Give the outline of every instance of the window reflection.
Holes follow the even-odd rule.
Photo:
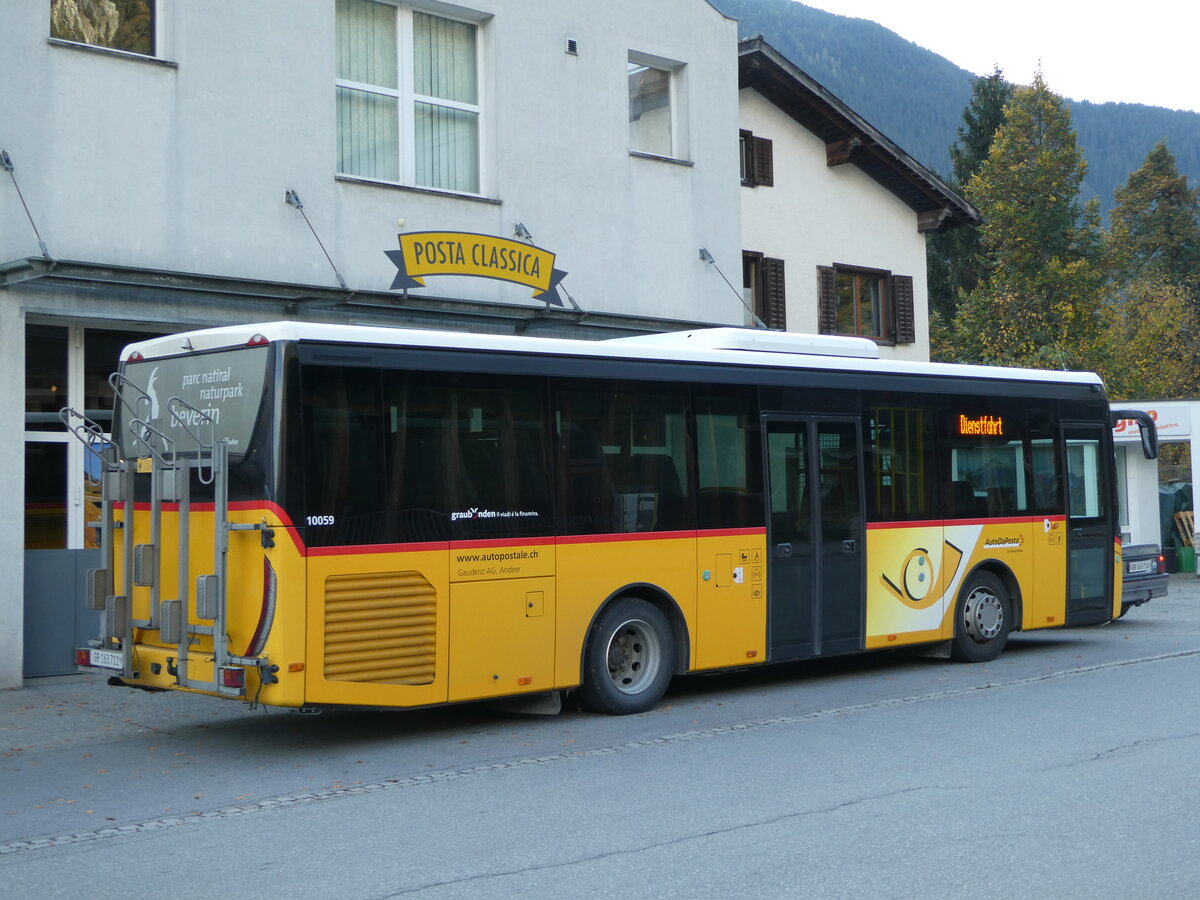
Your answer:
[[[67,545],[67,445],[63,443],[44,443],[26,442],[25,448],[25,549],[65,549]]]
[[[59,410],[67,405],[68,397],[67,379],[68,327],[30,324],[26,328],[26,383],[25,428],[32,431],[62,431],[63,427],[58,417]]]

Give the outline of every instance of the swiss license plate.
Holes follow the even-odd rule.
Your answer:
[[[90,666],[119,670],[124,669],[123,653],[116,651],[97,649],[90,649]]]
[[[1135,560],[1128,563],[1128,572],[1131,574],[1140,574],[1152,572],[1154,562],[1153,560]]]

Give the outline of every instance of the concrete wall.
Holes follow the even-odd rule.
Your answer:
[[[48,1],[5,2],[0,38],[0,84],[5,85],[0,141],[51,256],[58,260],[336,289],[335,275],[300,212],[285,203],[285,191],[294,191],[351,291],[387,291],[397,270],[383,252],[397,247],[398,218],[406,231],[467,231],[511,237],[520,221],[568,274],[561,286],[587,311],[718,324],[742,323],[742,300],[697,253],[703,246],[732,273],[740,260],[736,25],[704,0],[521,0],[473,0],[457,5],[431,0],[419,6],[481,21],[482,197],[469,197],[336,177],[334,2],[330,0],[191,0],[162,3],[160,59],[149,60],[50,43]],[[15,457],[0,472],[0,513],[15,526],[0,532],[0,688],[20,683],[22,668],[23,517],[24,319],[27,314],[111,324],[133,321],[171,328],[279,318],[283,306],[219,289],[203,298],[160,278],[150,290],[37,280],[0,287],[0,436]],[[630,51],[681,64],[677,105],[685,139],[675,161],[629,154],[627,61]],[[0,271],[17,272],[16,262],[41,252],[9,176],[0,171]],[[541,307],[528,288],[482,279],[434,277],[423,292],[434,297]],[[578,55],[565,53],[566,39],[578,41]]]
[[[928,295],[924,236],[918,232],[916,212],[852,164],[828,168],[823,141],[752,89],[740,91],[740,127],[773,141],[774,187],[742,188],[742,248],[785,260],[788,331],[818,332],[817,267],[838,264],[890,270],[893,274],[913,276],[916,343],[881,347],[881,356],[924,361],[929,360]]]
[[[5,575],[0,581],[0,688],[20,684],[23,664],[23,567],[24,557],[23,498],[24,494],[23,411],[24,385],[24,322],[19,306],[0,299],[0,390],[0,445],[8,449],[5,464],[0,467],[0,511],[8,524],[0,530],[0,571]]]

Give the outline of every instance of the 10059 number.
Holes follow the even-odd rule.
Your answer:
[[[307,525],[312,526],[327,526],[335,524],[335,517],[331,515],[313,515],[306,518]]]

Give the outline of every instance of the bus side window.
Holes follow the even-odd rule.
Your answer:
[[[307,517],[331,520],[331,525],[310,529],[309,543],[371,543],[382,539],[384,529],[381,455],[382,425],[379,371],[370,369],[311,366],[304,371],[304,413],[306,420]]]
[[[1065,511],[1062,493],[1063,474],[1053,422],[1048,415],[1036,414],[1031,417],[1030,428],[1030,438],[1031,452],[1030,463],[1033,486],[1033,512],[1040,515],[1061,514]]]
[[[762,461],[760,422],[756,392],[752,389],[703,386],[694,389],[697,474],[697,524],[699,528],[758,527],[764,524],[761,465]]]
[[[933,460],[934,444],[932,407],[911,405],[912,401],[899,395],[887,395],[886,405],[872,406],[868,409],[866,438],[868,473],[867,496],[870,518],[875,521],[896,521],[931,518],[934,506],[935,468]]]
[[[688,529],[693,527],[688,477],[691,442],[687,427],[687,396],[685,391],[656,383],[632,382],[606,383],[602,389],[582,381],[564,382],[554,398],[558,431],[558,489],[564,533],[622,533]]]
[[[545,381],[534,378],[412,372],[394,372],[387,375],[386,392],[389,414],[390,510],[400,529],[399,540],[466,539],[543,535],[553,530],[545,447],[546,425]]]

